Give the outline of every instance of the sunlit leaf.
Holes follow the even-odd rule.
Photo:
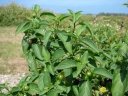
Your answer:
[[[76,20],[75,19],[75,13],[70,9],[67,10],[70,12],[70,13],[72,17],[72,21],[74,24]]]
[[[32,48],[35,55],[38,59],[43,60],[43,57],[41,53],[42,53],[41,46],[38,44],[32,44]]]
[[[34,11],[37,13],[41,10],[40,6],[36,4],[34,7]]]
[[[76,29],[75,34],[78,36],[80,36],[82,32],[84,32],[86,28],[86,25],[81,25],[80,27]]]
[[[43,79],[44,77],[44,73],[41,73],[38,78],[38,89],[39,87],[40,91],[43,91],[44,87],[44,83]]]
[[[15,33],[16,35],[21,32],[23,32],[31,28],[31,25],[30,27],[29,22],[24,22],[20,24],[17,28]]]
[[[61,69],[71,68],[76,67],[76,62],[73,60],[65,60],[60,63],[55,67],[56,70]]]
[[[92,40],[91,40],[87,38],[82,38],[81,41],[85,44],[87,45],[94,50],[94,52],[100,53],[99,52],[99,50]]]
[[[57,49],[52,56],[52,60],[55,61],[61,58],[64,54],[65,53],[63,49]]]
[[[85,51],[80,60],[82,64],[84,64],[88,63],[89,54],[88,51]]]
[[[128,80],[127,75],[128,77],[127,72],[126,70],[121,70],[124,72],[120,73],[120,69],[118,67],[114,72],[113,78],[112,81],[112,91],[111,89],[112,93],[112,96],[124,96],[125,91],[127,87],[127,82]]]
[[[47,31],[46,33],[45,31],[44,40],[44,45],[46,46],[52,33],[51,31]]]
[[[79,89],[79,96],[92,96],[92,90],[91,83],[88,81],[84,82],[83,82]]]
[[[39,89],[37,84],[34,83],[30,83],[28,93],[32,94],[30,95],[35,95],[39,93]]]
[[[42,54],[44,58],[47,62],[50,60],[50,54],[48,50],[47,51],[46,47],[43,46],[42,50]]]
[[[93,72],[93,73],[101,75],[111,79],[113,78],[113,76],[107,69],[103,68],[95,68]]]
[[[74,86],[72,86],[73,91],[75,95],[75,96],[79,96],[79,93],[78,88],[75,84]]]
[[[49,91],[47,95],[48,96],[58,96],[58,94],[62,92],[61,90],[57,89],[53,89]]]
[[[27,62],[28,62],[29,69],[34,72],[37,72],[37,68],[34,56],[33,55],[30,51],[28,54]]]
[[[79,11],[75,13],[75,19],[76,21],[80,19],[81,16],[82,18],[82,16],[81,12],[83,11]]]
[[[61,14],[58,18],[58,19],[60,22],[70,16],[68,15],[70,14]]]
[[[57,34],[59,38],[63,43],[65,47],[70,54],[72,54],[72,46],[71,37],[64,31],[60,31],[58,32],[57,33]]]
[[[54,20],[56,20],[56,15],[55,17],[54,13],[48,12],[42,12],[40,16],[46,16]]]

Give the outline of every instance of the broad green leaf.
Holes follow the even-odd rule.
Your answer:
[[[73,78],[72,73],[72,69],[70,68],[65,69],[63,70],[65,79],[65,81],[70,87],[72,84],[72,80]]]
[[[52,75],[56,74],[55,73],[54,69],[55,69],[53,65],[51,64],[50,63],[47,67],[47,68]]]
[[[33,52],[38,59],[43,60],[43,57],[41,53],[42,53],[41,46],[38,44],[32,44],[32,46]]]
[[[43,78],[44,85],[45,87],[49,87],[51,83],[51,77],[49,73],[50,72],[45,72]]]
[[[22,90],[18,87],[12,87],[11,92],[12,92],[15,93],[13,92],[18,92]]]
[[[65,60],[63,61],[56,66],[55,69],[55,70],[62,69],[71,68],[76,67],[76,62],[73,60]]]
[[[30,83],[28,93],[32,95],[35,95],[39,93],[38,85],[34,83]]]
[[[27,63],[28,61],[29,70],[35,72],[37,72],[37,68],[34,56],[33,55],[30,51],[28,54]]]
[[[56,20],[56,15],[55,17],[54,13],[48,12],[42,12],[40,16],[46,16],[54,20]]]
[[[53,53],[52,58],[52,60],[53,62],[59,59],[61,59],[61,58],[65,53],[63,49],[58,49]]]
[[[41,66],[46,67],[46,65],[44,61],[37,59],[36,60]]]
[[[74,73],[73,71],[73,76],[74,78],[78,76],[81,72],[84,67],[85,67],[87,62],[83,64],[82,64],[79,62],[77,62],[77,69]]]
[[[44,45],[46,46],[52,33],[51,31],[47,31],[44,36]]]
[[[42,54],[46,62],[47,60],[47,63],[50,59],[50,54],[48,50],[47,51],[46,47],[43,46],[42,50]]]
[[[35,32],[38,33],[43,36],[45,35],[46,29],[43,27],[38,28],[40,29],[34,29]]]
[[[92,40],[91,40],[87,38],[82,38],[81,41],[85,44],[87,45],[94,50],[94,52],[100,53],[99,52],[99,50]]]
[[[84,64],[88,63],[89,54],[88,51],[85,51],[83,55],[82,55],[80,60],[82,64]]]
[[[110,67],[110,69],[114,69],[113,70],[117,69],[118,65],[116,63],[112,63]]]
[[[90,33],[93,37],[94,35],[93,29],[89,23],[85,22],[86,28]]]
[[[74,86],[72,86],[73,91],[75,95],[75,96],[79,96],[79,93],[78,88],[75,84]]]
[[[81,25],[85,25],[87,30],[89,31],[90,35],[95,37],[93,28],[92,27],[88,22],[82,22],[78,23]],[[98,38],[99,37],[95,38],[98,39]]]
[[[58,19],[60,22],[66,18],[69,17],[69,14],[61,14],[58,18]]]
[[[67,86],[57,85],[56,86],[57,88],[62,91],[65,92],[67,91]]]
[[[39,96],[46,96],[48,95],[44,95],[51,89],[44,89],[43,91],[39,93]]]
[[[118,67],[114,72],[113,78],[112,81],[112,87],[111,92],[112,90],[112,96],[124,96],[125,91],[127,86],[127,81],[128,81],[126,77],[127,77],[127,71],[125,70],[121,70],[124,72],[120,73],[120,69]]]
[[[113,78],[113,76],[107,69],[103,68],[95,68],[93,72],[93,73],[101,75],[111,79]]]
[[[16,35],[20,32],[23,32],[31,28],[29,25],[29,22],[24,22],[20,24],[17,28],[15,33]]]
[[[40,6],[36,4],[34,7],[34,11],[37,13],[41,10]]]
[[[76,29],[75,34],[78,36],[80,36],[83,31],[84,33],[85,28],[86,30],[86,25],[81,25],[80,27]]]
[[[55,47],[59,48],[60,46],[58,41],[51,41],[50,45],[54,47]]]
[[[70,54],[72,54],[72,49],[71,36],[67,35],[69,34],[64,31],[60,31],[58,32],[57,33],[57,34],[59,38],[63,43],[65,47]]]
[[[37,74],[33,74],[35,75],[31,74],[28,82],[27,81],[28,84],[33,82],[37,79],[39,75]]]
[[[59,92],[60,93],[62,92],[58,89],[53,89],[49,91],[47,95],[48,96],[58,96]]]
[[[23,77],[20,81],[18,85],[21,86],[25,83],[27,83],[27,81],[26,81],[28,77],[28,75],[27,75]]]
[[[79,17],[83,17],[82,16],[81,12],[83,11],[79,11],[75,13],[75,19],[76,21],[81,18]]]
[[[108,53],[103,52],[103,55],[110,59],[111,59],[111,54],[106,54]]]
[[[71,86],[67,86],[67,92],[65,93],[69,93],[71,90]]]
[[[36,17],[34,18],[33,19],[32,23],[35,24],[39,24],[41,22],[40,18]]]
[[[38,86],[38,89],[39,87],[40,91],[43,91],[44,87],[44,83],[43,79],[44,77],[44,73],[41,73],[38,78],[38,84],[37,82]]]
[[[91,83],[88,81],[84,82],[83,82],[79,89],[79,96],[92,96],[92,90]]]
[[[30,40],[35,39],[38,37],[36,36],[38,35],[34,34],[30,36],[29,37]]]
[[[94,56],[97,61],[102,65],[105,65],[103,58],[104,57],[98,56]]]
[[[41,20],[39,23],[39,24],[44,25],[51,25],[49,24],[51,23],[46,20]]]
[[[25,53],[25,56],[28,51],[29,45],[26,40],[22,39],[22,48],[24,55]]]
[[[72,10],[68,9],[68,10],[70,13],[72,17],[72,21],[74,24],[76,20],[74,19],[76,18],[75,15],[75,14]]]
[[[65,78],[66,77],[67,77],[72,74],[72,69],[70,68],[65,69],[63,70]]]

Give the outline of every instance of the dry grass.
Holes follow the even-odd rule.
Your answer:
[[[16,37],[15,34],[16,27],[0,27],[0,74],[20,73],[28,72],[28,69],[27,64],[25,58],[23,58],[22,54],[21,42],[23,34],[18,34]]]

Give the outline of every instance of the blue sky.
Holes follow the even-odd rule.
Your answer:
[[[128,0],[0,0],[0,5],[6,5],[10,3],[10,2],[14,2],[18,4],[29,8],[34,8],[32,7],[36,4],[39,4],[43,10],[48,10],[58,13],[66,13],[68,12],[67,9],[70,9],[76,12],[77,11],[83,11],[84,14],[90,13],[92,14],[96,14],[101,12],[108,13],[123,13],[128,14],[128,7],[124,6],[123,7],[123,3],[126,3]]]

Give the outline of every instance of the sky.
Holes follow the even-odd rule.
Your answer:
[[[24,6],[31,9],[33,8],[35,4],[36,4],[40,5],[43,10],[47,10],[57,13],[68,13],[68,10],[66,9],[70,9],[74,11],[74,12],[81,11],[82,11],[83,14],[97,14],[102,12],[107,13],[123,13],[128,14],[128,7],[122,5],[127,2],[128,2],[128,0],[0,0],[0,5],[6,5],[10,3],[10,2],[14,2],[19,5]]]

